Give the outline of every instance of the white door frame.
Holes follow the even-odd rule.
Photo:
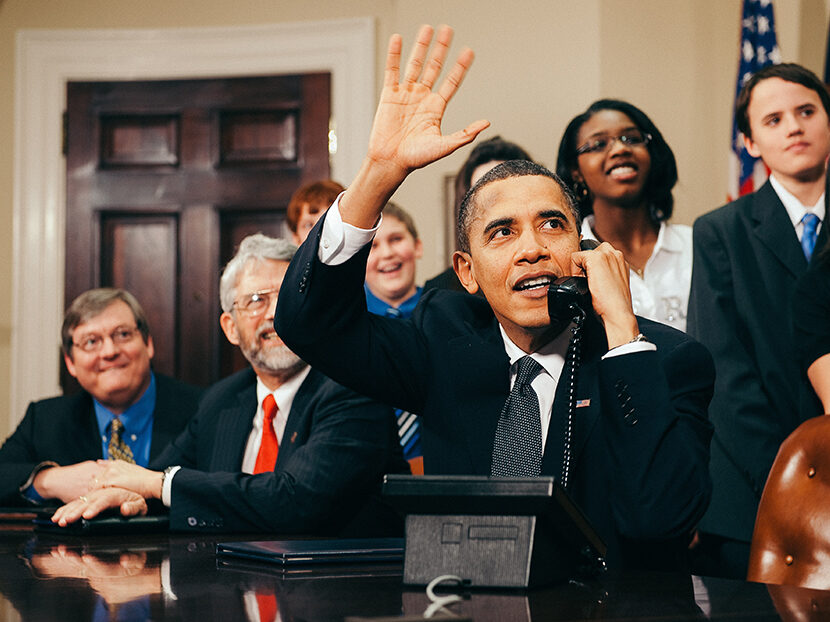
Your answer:
[[[365,151],[375,105],[375,38],[373,17],[351,19],[241,27],[134,30],[22,30],[17,34],[15,72],[15,119],[13,191],[13,271],[9,432],[15,429],[29,401],[60,393],[58,358],[63,310],[65,237],[65,161],[61,153],[62,117],[65,107],[67,81],[128,80],[224,77],[328,71],[332,74],[332,117],[336,121],[337,151],[332,156],[332,177],[347,184],[355,175]]]

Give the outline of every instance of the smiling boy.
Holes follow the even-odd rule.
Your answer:
[[[390,317],[406,318],[410,316],[420,297],[422,289],[416,286],[416,260],[423,256],[423,246],[411,215],[395,203],[389,202],[383,210],[383,219],[374,238],[367,262],[365,288],[369,312]]]
[[[694,258],[687,331],[709,348],[715,360],[717,378],[709,415],[715,427],[711,464],[714,498],[700,526],[699,545],[693,550],[698,572],[744,578],[757,507],[768,473],[781,442],[805,419],[822,413],[805,380],[799,373],[792,347],[790,306],[796,280],[808,267],[813,247],[819,247],[826,234],[820,224],[825,216],[825,170],[830,147],[830,99],[823,83],[812,72],[796,64],[779,64],[764,68],[749,78],[738,99],[736,117],[750,155],[761,157],[771,172],[770,179],[759,190],[699,218],[694,225]]]

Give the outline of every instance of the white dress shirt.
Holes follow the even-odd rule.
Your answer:
[[[682,331],[686,330],[686,320],[691,279],[693,246],[691,226],[661,223],[657,240],[641,276],[634,269],[630,269],[630,287],[634,314],[672,326]],[[594,218],[593,214],[583,218],[581,232],[584,239],[598,240],[593,232]]]
[[[262,405],[265,398],[269,393],[273,395],[278,408],[277,413],[273,420],[273,426],[278,442],[282,443],[283,435],[292,404],[297,392],[309,373],[311,368],[307,365],[303,370],[294,376],[275,390],[271,392],[257,377],[257,410],[254,416],[252,427],[246,447],[242,462],[241,471],[252,475],[261,443],[264,414]]]

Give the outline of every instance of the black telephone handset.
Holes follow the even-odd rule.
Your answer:
[[[575,314],[574,305],[587,314],[591,308],[591,297],[586,276],[564,276],[553,281],[548,290],[548,308],[552,325],[561,325],[566,324],[572,320]],[[591,250],[597,247],[598,243],[593,240],[584,240],[580,242],[580,250]]]
[[[548,308],[552,326],[564,328],[573,323],[571,329],[572,335],[568,348],[563,376],[568,381],[568,415],[563,448],[560,482],[567,491],[569,482],[572,440],[577,397],[576,396],[581,358],[581,330],[583,323],[592,307],[591,298],[587,278],[580,276],[568,276],[555,279],[548,288]],[[590,250],[597,247],[598,243],[593,240],[583,240],[580,244],[581,250]]]

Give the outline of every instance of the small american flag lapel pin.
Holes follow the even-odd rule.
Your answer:
[[[576,408],[581,408],[590,406],[591,400],[589,399],[582,399],[576,401]]]
[[[296,441],[297,436],[297,432],[295,430],[292,435],[290,439],[290,442],[293,443]]]

